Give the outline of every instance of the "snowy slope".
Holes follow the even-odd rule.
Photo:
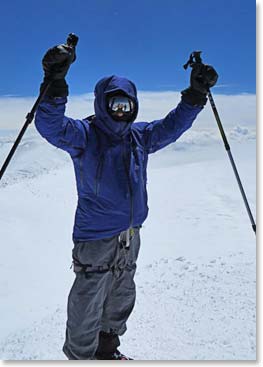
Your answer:
[[[142,229],[142,244],[136,278],[138,294],[136,307],[128,323],[128,331],[122,339],[122,351],[137,359],[158,360],[166,359],[195,360],[250,360],[256,358],[256,297],[256,254],[255,239],[227,156],[215,130],[204,129],[199,131],[193,129],[175,144],[152,156],[149,163],[148,182],[150,214]],[[66,154],[48,145],[33,132],[29,132],[5,176],[0,189],[0,213],[2,252],[0,263],[0,312],[2,316],[0,336],[0,357],[6,360],[65,360],[61,350],[65,328],[67,295],[74,277],[70,269],[71,259],[71,234],[76,203],[76,193],[72,166]],[[236,161],[253,213],[255,213],[255,131],[250,127],[233,127],[228,134]],[[12,132],[0,136],[0,157],[2,161],[10,146]]]
[[[255,359],[255,285],[254,270],[255,260],[252,256],[249,260],[243,252],[238,252],[221,257],[215,258],[206,263],[202,262],[192,262],[182,257],[176,258],[162,258],[146,266],[141,266],[136,278],[138,286],[137,304],[129,322],[129,330],[123,338],[122,351],[140,360],[226,360]],[[1,354],[3,359],[41,360],[62,360],[66,358],[60,350],[63,343],[65,320],[65,309],[63,305],[54,309],[49,315],[27,327],[9,335],[1,344]]]

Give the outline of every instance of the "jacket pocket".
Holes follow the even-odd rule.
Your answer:
[[[99,160],[96,171],[95,182],[95,195],[98,196],[100,191],[101,180],[103,168],[104,162],[104,154]]]
[[[113,237],[104,239],[96,240],[92,240],[84,242],[76,242],[73,249],[72,254],[73,260],[77,262],[81,266],[88,269],[91,268],[111,266],[115,263],[118,253],[118,236]]]
[[[141,147],[136,147],[133,152],[134,156],[134,163],[135,161],[134,167],[135,173],[135,177],[137,177],[137,182],[139,179],[145,191],[146,185],[146,169],[145,150]]]
[[[84,177],[83,164],[83,160],[84,160],[83,156],[80,157],[79,166],[79,171],[80,185],[82,189],[84,186]]]

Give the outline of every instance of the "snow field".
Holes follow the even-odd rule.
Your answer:
[[[255,239],[230,164],[222,146],[216,141],[209,142],[211,134],[205,130],[198,138],[189,134],[182,140],[150,158],[148,174],[148,186],[150,214],[141,231],[142,242],[136,278],[137,290],[137,302],[128,324],[128,331],[122,338],[122,351],[138,360],[254,360],[256,356],[256,254]],[[75,275],[70,269],[71,259],[71,235],[77,198],[73,170],[66,154],[55,149],[37,137],[29,136],[6,175],[0,190],[2,255],[0,262],[0,312],[2,316],[0,336],[0,357],[5,360],[66,360],[61,350],[64,339],[67,295]],[[241,129],[233,139],[231,146],[253,213],[255,213],[255,142],[253,135]],[[2,143],[1,156],[7,145]]]
[[[256,315],[255,304],[256,281],[254,275],[254,259],[247,261],[245,253],[239,252],[223,257],[214,258],[207,263],[194,263],[182,257],[175,259],[163,258],[139,269],[136,277],[137,287],[137,303],[128,325],[128,331],[122,339],[122,351],[139,360],[254,360],[256,351],[255,338]],[[12,334],[2,343],[0,350],[3,360],[61,360],[66,359],[61,350],[63,343],[65,323],[66,319],[65,308],[58,308],[51,314],[27,328]]]

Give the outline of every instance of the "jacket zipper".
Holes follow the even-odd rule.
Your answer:
[[[129,228],[132,228],[133,222],[133,213],[134,209],[133,204],[133,193],[131,181],[129,169],[128,165],[127,167],[127,162],[125,158],[124,149],[123,151],[123,155],[122,153],[123,161],[126,173],[128,180],[128,185],[130,200],[130,221]],[[124,141],[123,147],[125,148],[125,143]]]

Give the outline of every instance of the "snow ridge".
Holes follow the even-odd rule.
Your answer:
[[[0,184],[0,188],[9,184],[13,184],[25,179],[31,179],[39,175],[61,168],[70,162],[69,155],[59,149],[50,145],[34,130],[30,130],[23,138],[19,145],[15,154],[12,159]],[[217,145],[222,144],[221,138],[217,129],[197,129],[193,128],[184,134],[176,143],[172,144],[162,151],[185,151],[191,149],[211,147],[216,144]],[[245,141],[253,141],[257,138],[255,129],[242,126],[237,126],[228,131],[228,138],[233,142],[241,143]],[[16,138],[16,133],[12,130],[8,131],[2,130],[0,133],[0,166],[2,165],[8,154]]]

